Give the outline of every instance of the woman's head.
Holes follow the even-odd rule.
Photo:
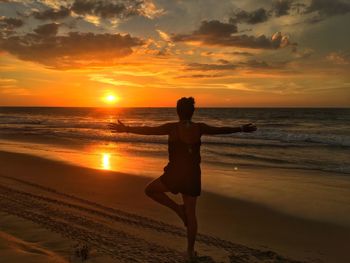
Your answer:
[[[177,113],[179,117],[180,120],[189,120],[191,119],[195,109],[194,106],[195,102],[193,97],[187,97],[189,98],[183,97],[177,101]]]

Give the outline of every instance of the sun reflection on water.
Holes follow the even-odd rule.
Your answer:
[[[102,153],[101,161],[101,165],[102,169],[107,170],[111,170],[111,165],[110,160],[111,154],[107,153]]]

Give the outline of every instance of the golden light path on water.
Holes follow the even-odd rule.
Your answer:
[[[167,157],[158,158],[143,156],[137,156],[131,152],[124,149],[121,146],[114,143],[106,144],[93,144],[80,148],[62,148],[59,146],[49,145],[51,146],[32,143],[25,143],[8,141],[0,139],[0,147],[6,151],[24,153],[59,161],[63,161],[78,166],[106,171],[120,172],[138,176],[145,176],[154,178],[160,174],[167,161]]]
[[[101,168],[104,170],[111,170],[111,165],[110,160],[111,154],[109,153],[102,153],[101,158]]]

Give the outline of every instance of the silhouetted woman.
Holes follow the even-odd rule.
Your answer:
[[[113,132],[123,133],[124,132],[145,135],[168,135],[168,142],[169,162],[165,168],[163,175],[153,181],[145,188],[145,192],[150,198],[174,211],[182,220],[187,229],[187,241],[188,239],[187,254],[188,258],[192,259],[195,255],[194,247],[197,230],[196,207],[196,201],[201,192],[201,174],[200,165],[201,159],[200,155],[201,135],[227,134],[239,132],[252,132],[256,130],[255,126],[251,124],[247,124],[239,127],[216,127],[210,126],[204,123],[197,123],[190,121],[194,112],[194,100],[191,96],[190,98],[182,98],[177,101],[177,113],[179,118],[179,122],[166,123],[160,126],[155,127],[139,126],[127,126],[120,122],[109,125]],[[166,193],[169,192],[175,194],[182,193],[183,204],[176,204]]]

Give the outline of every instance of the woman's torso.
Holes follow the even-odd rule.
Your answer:
[[[184,169],[199,165],[201,160],[200,153],[201,140],[200,139],[201,136],[199,124],[191,122],[179,122],[174,124],[174,126],[169,134],[168,145],[169,159],[169,163],[173,165],[181,165],[181,168],[185,168]]]

